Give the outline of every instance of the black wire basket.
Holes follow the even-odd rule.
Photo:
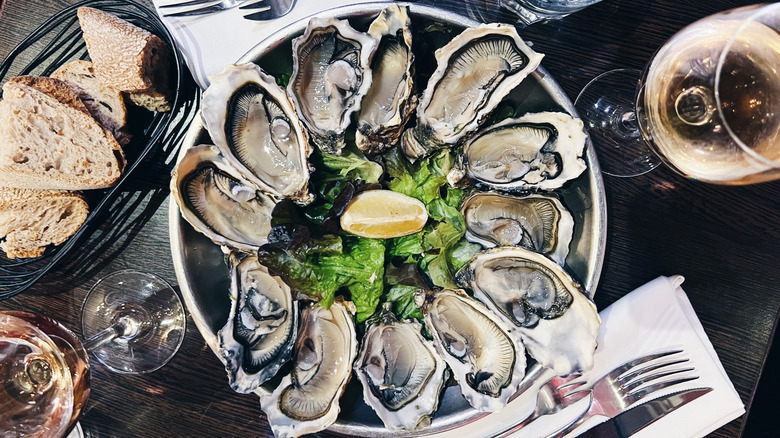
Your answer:
[[[61,66],[73,60],[89,58],[77,15],[77,9],[82,6],[89,6],[115,15],[160,37],[170,49],[170,86],[174,92],[171,112],[154,112],[128,107],[128,118],[133,137],[129,144],[123,147],[127,161],[124,173],[116,184],[108,189],[87,191],[83,193],[90,206],[90,213],[81,228],[62,245],[49,247],[42,256],[30,259],[10,259],[0,254],[0,301],[17,295],[30,287],[77,247],[92,249],[77,256],[83,266],[85,256],[98,256],[97,248],[101,248],[117,239],[116,230],[126,230],[129,222],[136,224],[139,218],[149,218],[148,208],[141,215],[133,213],[145,207],[148,202],[148,195],[151,191],[158,207],[167,194],[167,184],[176,156],[190,123],[197,113],[201,92],[195,84],[171,35],[154,12],[131,0],[85,0],[57,12],[14,48],[0,66],[0,86],[12,77],[21,75],[48,76]],[[147,188],[139,192],[139,184]]]

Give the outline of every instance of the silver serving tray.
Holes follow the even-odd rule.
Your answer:
[[[192,318],[207,343],[216,354],[218,349],[216,334],[226,323],[230,307],[228,270],[222,250],[183,220],[175,203],[171,201],[169,215],[170,240],[175,271],[182,295]],[[574,216],[575,224],[574,234],[566,264],[567,270],[579,280],[592,297],[598,282],[602,266],[606,239],[606,207],[604,190],[600,169],[589,139],[585,156],[589,169],[559,192],[565,204]],[[378,417],[362,400],[362,391],[356,379],[352,379],[340,401],[341,413],[337,422],[327,430],[337,434],[367,437],[396,437],[402,435],[386,430]],[[577,116],[572,103],[555,81],[544,68],[540,67],[509,95],[508,99],[530,112],[551,111],[564,111]],[[290,25],[262,41],[245,55],[239,62],[255,62],[271,73],[291,71],[290,40],[304,32],[308,18]],[[435,415],[430,427],[405,436],[416,436],[444,432],[472,422],[486,415],[471,408],[461,394],[458,386],[451,386],[446,389],[439,409]],[[478,22],[442,9],[410,3],[400,3],[409,7],[415,28],[423,23],[446,23],[459,28],[478,26]],[[372,19],[383,9],[394,3],[381,2],[342,7],[318,13],[319,17],[349,18],[352,24],[360,30],[365,30]],[[198,118],[191,126],[180,153],[180,158],[188,148],[209,141],[207,132]],[[528,385],[539,373],[541,368],[537,365],[528,370],[526,381]],[[417,64],[435,62],[432,54],[429,59],[416,59]]]

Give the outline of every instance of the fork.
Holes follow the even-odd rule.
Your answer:
[[[186,10],[162,15],[165,17],[181,17],[203,15],[226,10],[231,9],[249,0],[221,0],[215,3],[216,0],[189,0],[178,3],[173,3],[159,6],[159,9],[177,7],[201,6],[199,8]]]
[[[592,396],[590,407],[580,419],[552,435],[556,438],[563,437],[578,427],[593,416],[604,416],[611,418],[622,412],[638,401],[656,392],[674,385],[694,380],[699,377],[687,373],[695,369],[691,367],[687,368],[673,367],[687,363],[690,359],[677,356],[683,350],[675,350],[645,356],[625,363],[599,379],[592,385],[589,391],[587,383],[584,379],[575,379],[562,386],[571,386],[576,391],[567,393],[572,398],[577,392],[590,392]],[[653,362],[660,359],[664,361]]]
[[[269,20],[281,17],[289,13],[294,6],[295,0],[260,0],[252,3],[246,4],[249,0],[221,0],[215,3],[216,0],[189,0],[180,3],[176,3],[161,5],[160,8],[199,6],[198,8],[163,14],[166,17],[182,17],[204,15],[234,8],[238,5],[240,10],[255,9],[261,9],[243,17],[250,20],[261,21]]]
[[[495,438],[505,438],[539,418],[546,415],[554,414],[572,405],[591,394],[590,390],[577,390],[579,385],[575,386],[569,385],[570,382],[580,377],[580,375],[574,375],[568,378],[554,377],[539,388],[537,395],[535,408],[533,413],[522,422],[516,425],[500,434],[495,436]],[[571,422],[575,422],[580,419],[576,416]]]
[[[250,14],[244,16],[245,19],[260,21],[271,20],[281,17],[287,14],[292,10],[296,0],[260,0],[256,2],[248,5],[243,5],[238,9],[262,9],[260,11]]]

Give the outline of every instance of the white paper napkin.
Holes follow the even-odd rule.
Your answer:
[[[156,11],[171,34],[182,53],[195,81],[204,90],[209,84],[208,77],[223,70],[226,65],[234,63],[266,37],[296,21],[326,10],[349,4],[367,3],[373,0],[298,0],[290,13],[280,18],[269,21],[256,21],[248,20],[242,17],[258,10],[242,10],[235,8],[206,15],[190,17],[164,17],[165,14],[194,8],[168,8],[160,9],[161,5],[181,3],[183,0],[153,0]]]
[[[600,313],[602,322],[599,332],[594,368],[586,376],[595,380],[623,363],[653,352],[665,351],[671,348],[684,349],[700,378],[657,393],[657,397],[687,388],[712,387],[713,391],[685,405],[634,435],[638,438],[677,437],[702,437],[745,413],[744,405],[725,372],[686,295],[680,286],[684,279],[680,276],[657,278],[622,298]],[[532,412],[535,405],[534,391],[528,391],[500,412],[492,414],[456,430],[444,433],[440,437],[489,436],[502,432]],[[587,408],[587,398],[556,414],[543,417],[511,436],[516,437],[542,437],[555,431],[569,420],[575,418]],[[603,417],[595,417],[569,436],[604,421]]]

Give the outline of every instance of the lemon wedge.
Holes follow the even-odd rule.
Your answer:
[[[362,237],[384,239],[404,236],[420,231],[428,220],[428,215],[424,204],[418,200],[404,194],[387,190],[368,190],[355,196],[345,210],[340,219],[340,223],[343,230]]]

